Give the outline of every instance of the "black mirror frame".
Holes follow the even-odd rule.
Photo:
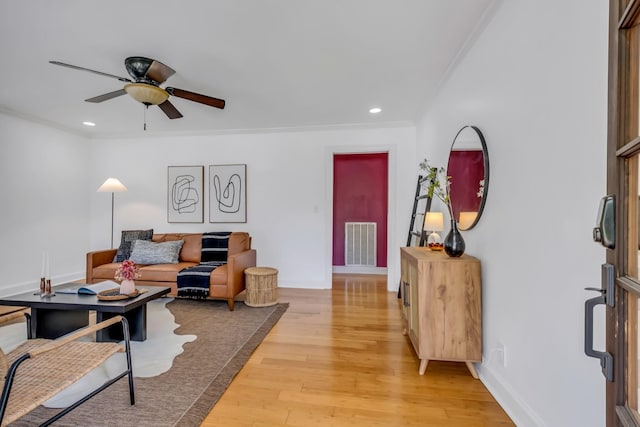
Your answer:
[[[459,229],[462,231],[470,230],[476,226],[483,212],[485,206],[488,193],[489,183],[489,159],[487,146],[483,134],[478,127],[471,125],[465,125],[456,134],[451,145],[450,153],[452,152],[456,141],[461,132],[467,128],[470,128],[474,130],[478,136],[482,147],[484,166],[484,182],[483,195],[478,209],[478,213],[473,223],[467,229]],[[447,163],[447,173],[448,175],[449,160]]]

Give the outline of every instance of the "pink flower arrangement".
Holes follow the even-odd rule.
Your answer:
[[[125,280],[133,280],[140,277],[139,270],[134,261],[128,260],[124,260],[121,265],[117,270],[115,274],[115,279],[120,281]]]

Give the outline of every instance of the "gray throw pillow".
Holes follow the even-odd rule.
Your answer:
[[[131,247],[132,243],[136,240],[144,240],[151,241],[153,234],[153,229],[146,230],[123,230],[121,236],[121,242],[116,254],[112,262],[121,262],[129,258],[131,251]]]
[[[129,259],[137,264],[157,264],[178,263],[179,253],[185,240],[170,241],[158,243],[142,240],[137,240],[133,242],[131,253]]]

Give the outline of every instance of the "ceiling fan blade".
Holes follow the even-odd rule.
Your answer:
[[[101,95],[91,98],[84,100],[87,102],[98,103],[109,100],[122,95],[126,94],[125,90],[124,89],[120,89],[120,90],[115,91]]]
[[[127,78],[106,73],[90,69],[69,64],[64,63],[57,61],[48,61],[52,64],[61,66],[78,70],[85,71],[104,76],[117,79],[123,82],[131,82],[131,80]]]
[[[174,96],[211,106],[216,108],[223,109],[225,108],[225,101],[221,99],[215,98],[200,94],[172,87],[168,87],[164,89]]]
[[[164,82],[171,76],[175,74],[175,70],[158,61],[154,60],[153,61],[146,72],[146,77],[150,78],[160,84]]]
[[[167,100],[162,103],[158,105],[163,112],[171,119],[175,119],[183,117],[183,115],[177,110],[173,104],[172,104]]]

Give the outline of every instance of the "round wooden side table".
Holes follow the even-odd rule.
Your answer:
[[[275,305],[278,301],[277,286],[277,276],[278,270],[270,267],[250,267],[245,270],[245,279],[246,293],[245,304],[252,307],[263,307]]]

